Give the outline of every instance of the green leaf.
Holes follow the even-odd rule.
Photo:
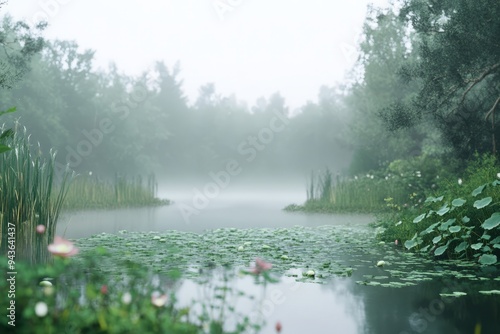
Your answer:
[[[485,184],[481,186],[480,186],[474,190],[473,189],[472,196],[476,197],[475,196],[479,195],[483,191],[486,186],[486,184]]]
[[[1,144],[0,145],[0,154],[8,151],[12,149],[11,148],[5,145]]]
[[[440,216],[442,216],[448,212],[449,212],[450,208],[450,207],[447,206],[447,204],[443,205],[436,213]]]
[[[8,129],[4,131],[3,132],[0,136],[0,140],[4,140],[6,138],[12,137],[14,135],[14,131],[12,129]]]
[[[459,198],[452,200],[452,205],[456,207],[460,207],[461,206],[465,203],[466,203],[466,200]]]
[[[475,208],[479,209],[483,208],[488,205],[492,202],[492,197],[486,197],[480,200],[475,201],[473,205]]]
[[[500,243],[495,243],[497,244],[493,244],[493,248],[498,249],[500,249]]]
[[[496,263],[497,261],[497,256],[492,254],[482,254],[479,259],[479,263],[485,265],[491,265]]]
[[[438,202],[443,200],[444,196],[436,197],[438,198],[434,197],[430,196],[431,197],[426,198],[425,203],[427,203],[434,202],[432,203]]]
[[[418,223],[423,220],[426,216],[426,214],[424,213],[420,215],[413,220],[413,223]]]
[[[483,245],[483,243],[482,242],[478,242],[480,243],[472,244],[470,247],[475,250],[479,250]]]
[[[491,217],[484,221],[484,223],[480,226],[487,230],[490,230],[500,225],[500,212],[496,212],[492,214]]]
[[[442,224],[437,228],[441,231],[445,231],[448,230],[449,227],[454,223],[455,223],[456,219],[454,218],[452,218],[445,222],[440,223]]]
[[[463,224],[464,223],[466,223],[470,222],[470,218],[468,216],[464,216],[462,219]]]
[[[461,229],[461,227],[459,226],[451,226],[449,229],[450,232],[452,233],[456,233],[460,231]]]
[[[439,256],[443,254],[447,249],[448,248],[448,244],[446,244],[446,245],[438,247],[434,252],[435,257],[436,256]]]
[[[455,252],[458,253],[462,252],[467,248],[468,244],[468,243],[464,241],[458,245],[455,249]]]
[[[12,107],[10,108],[5,111],[0,111],[0,116],[4,114],[11,113],[16,111],[16,107]]]
[[[500,181],[498,180],[496,180],[492,182],[492,186],[495,186],[500,185]]]
[[[404,246],[409,250],[416,246],[417,245],[417,241],[413,239],[411,240],[409,240],[405,241]]]
[[[440,235],[438,236],[434,238],[433,238],[432,242],[435,244],[442,240],[442,236]]]
[[[431,225],[426,229],[419,233],[421,234],[418,235],[425,235],[433,232],[435,227],[441,223],[442,222],[439,222],[435,223]]]
[[[491,238],[491,236],[487,234],[483,234],[481,237],[481,239],[490,240]]]

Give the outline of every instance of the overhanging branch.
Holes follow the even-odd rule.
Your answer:
[[[460,104],[463,104],[467,94],[469,93],[472,88],[480,82],[487,76],[493,72],[498,68],[500,67],[500,63],[496,63],[489,68],[482,72],[480,76],[474,79],[465,81],[468,83],[471,82],[471,83],[464,92],[461,99]]]

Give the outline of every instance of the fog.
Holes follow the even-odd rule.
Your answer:
[[[240,189],[262,190],[264,186],[302,192],[311,173],[329,169],[339,174],[347,174],[354,146],[347,133],[353,115],[346,106],[344,89],[340,82],[346,79],[357,57],[357,45],[368,2],[360,1],[338,9],[337,4],[316,1],[305,3],[246,1],[207,1],[202,4],[194,1],[148,2],[147,3],[55,1],[8,2],[3,9],[10,15],[33,25],[45,19],[49,24],[42,34],[48,43],[41,56],[33,60],[31,70],[13,90],[4,93],[3,102],[18,106],[16,116],[45,152],[52,148],[56,150],[59,172],[67,164],[78,173],[108,177],[118,173],[128,175],[155,174],[162,187],[202,188],[217,175],[228,174],[230,182],[220,188],[222,192]]]

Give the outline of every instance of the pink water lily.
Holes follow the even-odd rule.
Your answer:
[[[255,263],[255,267],[252,268],[251,273],[258,275],[263,272],[271,269],[272,268],[272,264],[265,261],[259,258],[256,258]]]
[[[55,256],[66,257],[70,257],[77,254],[79,252],[78,248],[76,248],[72,242],[61,237],[57,236],[55,236],[54,241],[53,243],[48,245],[48,249],[50,253],[51,253]]]

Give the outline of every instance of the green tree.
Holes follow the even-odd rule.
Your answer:
[[[404,80],[410,83],[420,82],[421,86],[417,94],[408,102],[393,105],[384,116],[384,120],[392,127],[401,128],[410,126],[429,116],[435,121],[444,137],[460,158],[470,158],[474,151],[497,153],[497,142],[499,135],[498,118],[494,117],[500,103],[500,3],[496,0],[452,0],[434,1],[411,0],[402,2],[402,7],[399,15],[403,23],[417,34],[419,43],[414,45],[419,57],[414,63],[403,66],[401,73]]]

